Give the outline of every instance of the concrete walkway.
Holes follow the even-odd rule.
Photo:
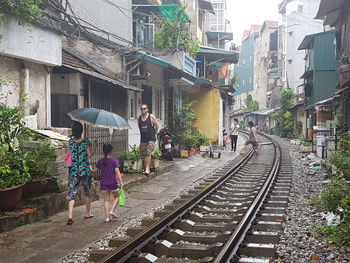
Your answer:
[[[73,225],[66,225],[67,216],[67,212],[62,212],[48,218],[39,222],[19,227],[11,231],[0,234],[0,263],[25,262],[55,262],[73,252],[79,251],[93,242],[100,239],[108,233],[120,226],[150,211],[151,208],[158,207],[168,200],[174,198],[184,189],[194,182],[204,177],[233,159],[238,153],[242,146],[244,138],[239,137],[237,152],[224,151],[220,159],[199,156],[195,156],[185,159],[178,159],[174,161],[173,170],[142,182],[141,184],[135,185],[127,191],[127,203],[126,207],[118,207],[117,212],[119,218],[109,223],[104,223],[103,201],[101,199],[92,203],[92,213],[96,216],[91,219],[84,219],[85,206],[74,207],[74,221]]]

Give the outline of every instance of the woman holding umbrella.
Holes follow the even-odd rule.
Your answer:
[[[73,223],[73,209],[74,205],[77,195],[77,191],[81,182],[83,186],[86,199],[86,213],[84,217],[86,219],[94,217],[90,212],[91,202],[90,195],[91,179],[92,181],[91,169],[89,163],[89,159],[94,155],[95,151],[91,149],[91,143],[88,139],[82,138],[83,129],[83,125],[75,120],[72,127],[72,135],[69,141],[69,149],[72,154],[72,164],[69,170],[69,181],[67,194],[68,206],[68,219],[67,224],[70,225]]]

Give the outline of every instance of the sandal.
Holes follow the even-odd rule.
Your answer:
[[[84,216],[84,219],[89,219],[94,217],[95,216],[91,214],[88,216]]]
[[[109,214],[111,218],[118,218],[118,216],[114,213],[110,212]]]
[[[68,218],[67,223],[67,225],[72,225],[73,223],[73,219],[72,218]]]

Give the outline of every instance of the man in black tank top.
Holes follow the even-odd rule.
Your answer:
[[[138,124],[140,131],[141,138],[140,145],[140,152],[141,154],[144,158],[144,164],[145,172],[146,176],[148,176],[150,172],[150,167],[151,157],[153,153],[155,147],[156,135],[158,133],[159,129],[159,125],[155,116],[149,113],[148,112],[148,108],[146,104],[142,104],[141,107],[141,114],[138,119]]]

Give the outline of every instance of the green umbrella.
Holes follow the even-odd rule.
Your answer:
[[[67,113],[69,117],[73,120],[95,127],[112,129],[123,130],[130,128],[130,127],[127,121],[116,113],[114,113],[100,109],[90,108],[80,108]]]

